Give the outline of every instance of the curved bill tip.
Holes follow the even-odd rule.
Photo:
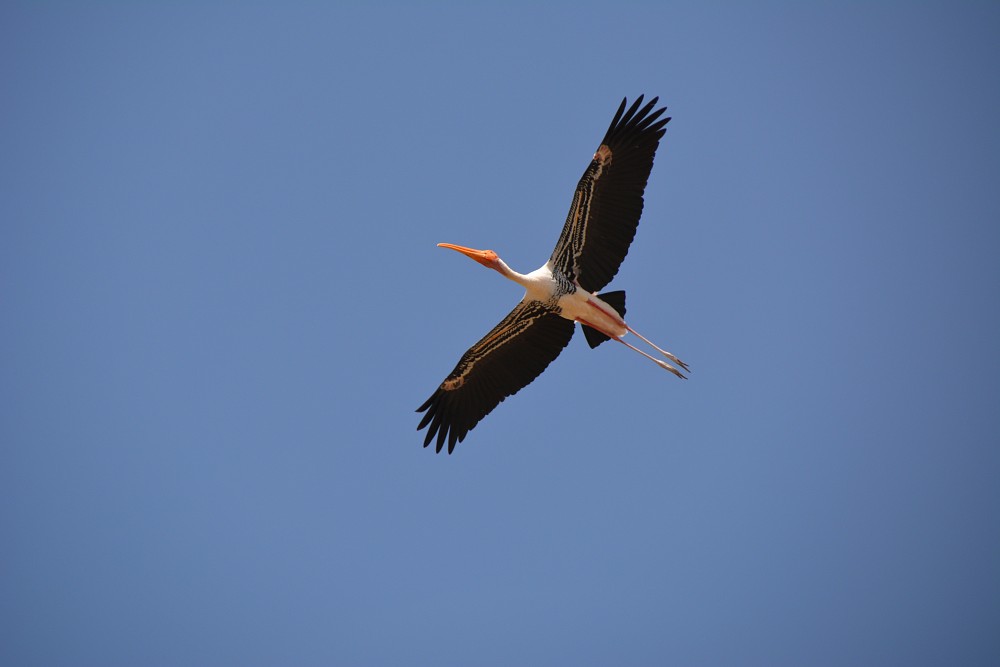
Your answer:
[[[449,243],[438,243],[437,246],[440,247],[454,250],[470,256],[483,253],[485,251]]]

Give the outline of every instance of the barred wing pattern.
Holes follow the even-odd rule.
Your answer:
[[[575,325],[573,321],[564,318],[540,301],[533,300],[520,302],[495,328],[465,353],[453,371],[417,412],[426,412],[417,429],[429,427],[424,442],[424,448],[437,436],[436,451],[440,452],[447,439],[450,454],[458,442],[502,401],[533,381],[560,353],[572,337]]]
[[[655,153],[670,117],[659,119],[667,107],[652,111],[659,99],[654,98],[640,109],[644,97],[640,95],[626,112],[627,100],[623,100],[590,164],[577,186],[568,216],[550,261],[553,267],[571,280],[575,279],[588,292],[600,291],[616,275],[634,237],[643,208],[643,194],[653,163]]]

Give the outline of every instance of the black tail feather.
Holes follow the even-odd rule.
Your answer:
[[[614,309],[623,319],[626,311],[625,302],[626,295],[624,290],[605,293],[597,296]],[[606,340],[610,340],[608,336],[588,326],[584,325],[582,328],[587,342],[591,348],[595,348]]]

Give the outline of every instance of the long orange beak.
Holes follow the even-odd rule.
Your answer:
[[[490,268],[495,268],[497,259],[496,253],[491,250],[479,250],[447,243],[438,243],[438,247],[448,248],[459,252],[476,261],[481,264]]]

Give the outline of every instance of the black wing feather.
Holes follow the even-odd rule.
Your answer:
[[[540,301],[522,301],[489,333],[466,352],[452,372],[434,393],[416,412],[425,412],[417,430],[429,427],[423,444],[426,448],[436,436],[436,451],[440,452],[447,440],[449,454],[459,441],[502,401],[533,381],[560,353],[572,337],[575,326],[573,321],[563,318]]]
[[[653,111],[659,99],[654,98],[642,107],[642,95],[626,110],[627,100],[623,99],[592,161],[577,185],[571,207],[556,247],[550,259],[553,266],[588,291],[595,292],[607,285],[616,274],[634,237],[643,208],[643,194],[653,163],[655,153],[670,117],[660,118],[667,108],[662,107]]]

